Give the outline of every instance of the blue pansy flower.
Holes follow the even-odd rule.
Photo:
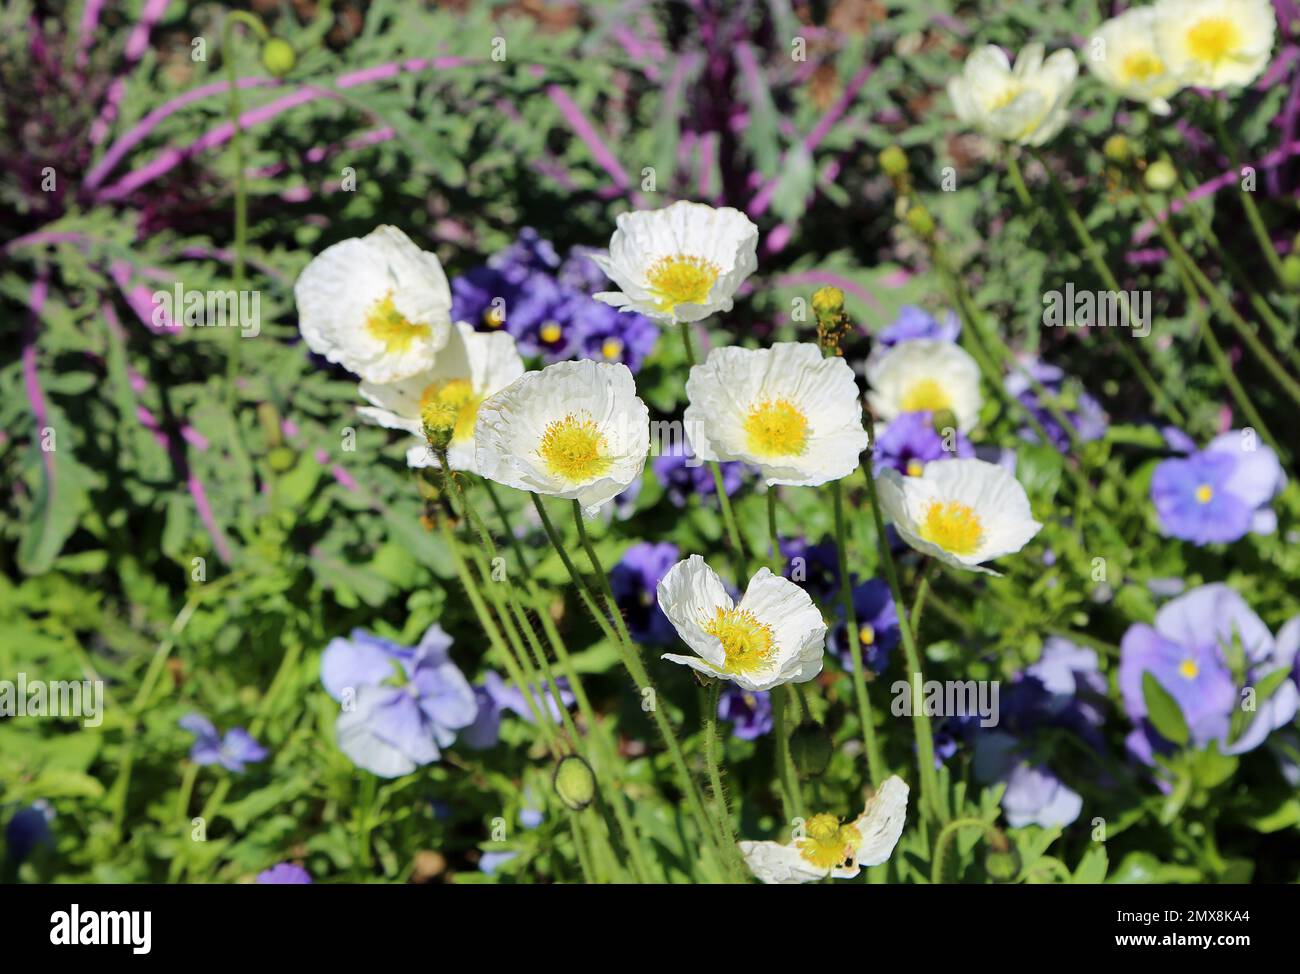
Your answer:
[[[441,750],[455,742],[457,731],[472,724],[479,709],[473,689],[447,653],[453,641],[437,624],[430,627],[416,647],[405,647],[361,630],[354,630],[348,639],[336,638],[327,647],[321,659],[321,680],[329,694],[344,705],[335,726],[339,747],[357,766],[383,777],[399,777],[440,758]]]
[[[1234,542],[1248,533],[1269,534],[1276,530],[1277,515],[1268,505],[1285,484],[1285,475],[1274,451],[1260,441],[1251,430],[1227,432],[1215,438],[1204,450],[1162,461],[1153,472],[1150,493],[1163,534],[1200,545]]]
[[[256,884],[288,885],[299,884],[313,884],[312,878],[305,868],[299,865],[291,863],[280,863],[259,873],[256,878]]]
[[[851,596],[859,628],[858,636],[865,670],[874,673],[883,672],[888,666],[891,652],[898,644],[900,637],[899,623],[895,604],[888,584],[880,579],[870,579],[854,585]],[[852,672],[853,663],[843,609],[837,597],[838,614],[836,623],[827,635],[827,647],[835,654],[846,671]]]
[[[179,726],[197,736],[190,752],[190,757],[196,764],[203,765],[219,764],[231,772],[242,772],[246,763],[262,761],[269,753],[247,731],[239,727],[232,728],[222,737],[208,718],[193,712],[180,719]]]
[[[42,799],[15,811],[5,826],[6,853],[10,862],[16,866],[25,861],[38,846],[47,846],[52,844],[51,824],[54,817],[54,810],[48,802]]]
[[[619,610],[627,623],[629,631],[635,641],[652,645],[670,645],[676,640],[676,633],[671,623],[659,608],[656,591],[659,583],[670,568],[680,560],[680,552],[677,546],[669,542],[641,542],[630,547],[610,572],[610,584]]]
[[[1065,429],[1047,407],[1031,379],[1039,384],[1047,395],[1059,400],[1065,390],[1066,376],[1062,369],[1033,358],[1024,358],[1019,369],[1013,370],[1007,377],[1004,384],[1007,393],[1021,402],[1035,418],[1047,434],[1052,446],[1061,452],[1066,452],[1070,445],[1069,437]],[[1080,441],[1087,442],[1101,438],[1105,434],[1108,424],[1106,414],[1096,399],[1086,392],[1080,391],[1074,396],[1074,406],[1057,408],[1073,426]],[[1037,431],[1030,425],[1019,430],[1021,438],[1035,443],[1039,438]]]
[[[658,341],[659,329],[648,317],[635,313],[625,313],[607,304],[583,296],[572,309],[571,326],[576,329],[582,356],[593,360],[626,365],[634,373],[638,372]]]
[[[774,725],[771,697],[769,691],[753,691],[745,690],[731,682],[727,682],[719,697],[717,709],[717,718],[733,723],[733,732],[736,737],[745,740],[754,740],[771,732]]]
[[[473,688],[478,710],[474,720],[461,734],[461,740],[466,746],[476,749],[486,749],[495,746],[499,740],[500,721],[504,713],[509,712],[531,723],[535,717],[523,693],[493,670],[486,670],[481,684]],[[570,690],[567,678],[561,676],[556,679],[561,698],[558,704],[547,682],[544,689],[531,685],[529,691],[535,701],[545,707],[548,719],[555,724],[561,722],[561,706],[566,709],[574,703],[575,698]]]
[[[953,431],[950,443],[934,429],[933,413],[927,411],[901,413],[878,434],[872,466],[877,474],[886,467],[908,476],[920,476],[926,464],[933,461],[956,458],[974,458],[975,449],[963,434]]]
[[[951,343],[957,341],[961,331],[960,319],[951,311],[945,311],[939,318],[916,306],[903,306],[894,322],[879,331],[874,337],[875,348],[888,349],[904,342],[921,339],[947,342]]]
[[[662,485],[671,503],[678,508],[686,507],[692,496],[703,498],[716,496],[716,485],[710,464],[682,454],[662,454],[653,460],[651,465],[654,476]],[[729,498],[741,487],[743,466],[740,462],[729,461],[720,463],[724,490]]]

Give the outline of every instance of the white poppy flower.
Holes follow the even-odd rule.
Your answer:
[[[592,259],[621,290],[595,293],[593,298],[623,310],[634,311],[661,322],[694,322],[731,309],[736,288],[757,268],[756,250],[759,231],[746,215],[731,207],[716,208],[683,200],[662,209],[620,214],[607,254],[592,254]]]
[[[868,400],[877,418],[887,422],[903,413],[948,410],[955,416],[958,431],[967,432],[977,425],[982,404],[979,367],[975,360],[959,346],[950,343],[926,339],[903,342],[867,366],[866,377],[869,385]]]
[[[867,802],[861,815],[851,822],[842,824],[833,814],[817,814],[807,819],[803,827],[803,835],[786,844],[769,841],[741,841],[739,846],[748,868],[765,884],[793,884],[813,882],[827,878],[855,878],[862,868],[880,865],[889,859],[900,837],[905,821],[909,787],[898,776],[890,776]]]
[[[637,397],[632,373],[623,365],[582,361],[556,363],[542,370],[527,373],[480,405],[475,430],[477,469],[482,476],[514,488],[580,502],[587,517],[641,477],[649,447],[648,407]]]
[[[406,452],[409,467],[437,466],[438,462],[425,437],[425,423],[433,427],[445,426],[452,431],[446,457],[451,468],[475,473],[475,425],[479,406],[485,399],[508,386],[526,371],[513,337],[505,332],[481,333],[464,323],[457,323],[447,346],[440,352],[433,367],[396,383],[360,382],[360,394],[373,405],[357,409],[365,420],[387,428],[405,430],[421,440]]]
[[[686,386],[689,403],[684,415],[685,432],[695,454],[706,460],[743,461],[758,466],[768,485],[815,486],[850,475],[858,466],[859,456],[868,444],[857,387],[851,367],[841,358],[825,358],[816,345],[805,343],[777,343],[768,349],[714,348],[705,363],[692,367]]]
[[[1160,0],[1154,5],[1155,20],[1154,33],[1158,51],[1172,72],[1180,75],[1185,84],[1219,89],[1247,86],[1265,70],[1273,50],[1276,28],[1275,10],[1270,0]]]
[[[450,337],[451,296],[447,280],[436,255],[422,250],[401,231],[390,226],[381,226],[363,238],[351,238],[329,246],[309,263],[294,285],[300,330],[309,348],[368,381],[380,383],[395,382],[429,368]]]
[[[1022,49],[1013,69],[1006,55],[1000,48],[990,45],[978,48],[967,58],[961,75],[948,81],[948,93],[960,120],[985,135],[1002,141],[1039,147],[1056,136],[1068,121],[1068,103],[1077,78],[1077,61],[1074,52],[1061,49],[1045,60],[1042,44],[1031,44]]]
[[[1172,110],[1167,100],[1183,86],[1179,76],[1171,72],[1158,51],[1155,37],[1156,13],[1154,7],[1135,7],[1103,23],[1088,43],[1087,62],[1093,74],[1107,86],[1124,97],[1144,103],[1156,114],[1167,115]]]
[[[751,580],[739,604],[732,601],[718,575],[696,554],[674,565],[657,586],[658,605],[696,656],[665,654],[662,659],[688,666],[708,676],[730,680],[746,691],[768,690],[784,683],[802,683],[813,679],[821,670],[827,625],[810,597],[801,587],[763,567]]]
[[[980,566],[984,562],[1019,551],[1043,526],[1033,519],[1027,495],[1018,481],[1001,466],[977,459],[953,459],[927,463],[920,476],[904,477],[891,469],[884,469],[878,478],[880,507],[907,545],[956,567],[989,574],[999,574]]]

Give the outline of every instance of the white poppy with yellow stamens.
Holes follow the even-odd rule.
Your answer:
[[[998,47],[989,45],[978,48],[967,58],[961,75],[949,80],[947,89],[957,115],[961,121],[985,135],[1002,141],[1031,146],[1041,146],[1057,135],[1068,121],[1068,103],[1076,81],[1078,67],[1074,51],[1059,50],[1045,60],[1042,44],[1030,44],[1022,49],[1013,68],[1006,54]]]
[[[451,330],[451,293],[438,257],[421,249],[401,231],[390,226],[381,226],[363,238],[348,238],[325,249],[307,265],[293,287],[299,314],[299,327],[308,348],[370,382],[387,383],[405,379],[432,366],[436,354],[448,343]]]
[[[843,823],[833,814],[815,814],[805,820],[800,835],[787,844],[770,841],[743,841],[738,844],[747,865],[756,877],[766,884],[796,884],[820,881],[828,877],[850,879],[856,877],[861,869],[882,864],[889,859],[901,835],[905,821],[909,788],[898,776],[890,776],[866,803],[862,813],[854,820]]]
[[[658,604],[684,641],[698,656],[667,654],[662,659],[685,665],[709,676],[732,681],[746,691],[764,691],[785,683],[803,683],[815,678],[822,668],[827,625],[812,600],[801,587],[763,568],[753,576],[739,604],[731,599],[718,575],[697,554],[675,564],[657,585]]]
[[[852,474],[867,443],[858,388],[851,367],[841,358],[825,358],[817,345],[805,343],[777,343],[766,349],[714,348],[705,363],[692,367],[686,386],[689,403],[684,414],[685,433],[695,454],[704,460],[741,461],[758,466],[768,485],[816,486]]]
[[[756,249],[759,229],[746,215],[731,207],[717,208],[681,200],[659,210],[630,212],[620,215],[607,254],[593,254],[591,259],[621,290],[593,294],[594,298],[621,310],[634,311],[661,322],[694,322],[731,309],[737,288],[757,267]]]
[[[977,425],[982,404],[979,367],[975,360],[958,345],[925,338],[901,343],[875,361],[868,362],[866,376],[869,386],[868,400],[877,418],[887,422],[904,413],[950,411],[955,418],[957,431],[967,432]]]
[[[598,508],[616,496],[641,476],[649,449],[648,409],[637,396],[632,373],[623,365],[582,360],[553,364],[540,371],[528,372],[480,405],[475,428],[476,462],[480,475],[516,489],[579,502],[587,516],[594,516]]]
[[[878,477],[881,510],[909,546],[957,568],[997,575],[981,563],[1019,551],[1043,526],[1034,520],[1026,493],[1018,481],[1001,466],[977,459],[954,459],[928,463],[920,475],[906,477],[887,467]]]
[[[1103,23],[1089,41],[1087,61],[1092,73],[1108,87],[1124,97],[1144,103],[1156,114],[1167,115],[1172,110],[1167,100],[1183,86],[1178,74],[1170,70],[1158,51],[1155,36],[1156,11],[1151,7],[1135,7]]]
[[[1270,60],[1276,33],[1275,10],[1270,0],[1159,0],[1154,7],[1154,36],[1158,52],[1170,71],[1179,75],[1185,84],[1218,90],[1249,85],[1264,71]]]
[[[505,332],[479,333],[466,323],[458,323],[447,346],[440,352],[433,367],[396,383],[360,383],[360,394],[373,405],[357,410],[365,420],[387,428],[403,430],[421,438],[406,451],[409,467],[438,466],[438,461],[425,438],[425,428],[444,428],[448,437],[447,458],[450,468],[476,473],[474,434],[479,404],[524,374],[525,368],[512,336]]]

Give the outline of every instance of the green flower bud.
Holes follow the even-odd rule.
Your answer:
[[[1300,291],[1300,255],[1293,253],[1282,260],[1282,281],[1286,287],[1293,291]]]
[[[591,803],[595,795],[595,780],[593,771],[586,761],[576,755],[568,755],[560,760],[556,766],[553,778],[553,786],[557,795],[564,804],[573,811],[581,811]]]
[[[278,78],[287,75],[294,67],[296,63],[296,55],[292,46],[286,41],[277,37],[270,37],[263,45],[261,51],[261,60],[263,65],[270,74]]]
[[[296,460],[296,453],[288,447],[281,446],[272,449],[268,454],[268,461],[272,470],[277,473],[283,473],[294,467]]]
[[[1116,134],[1109,137],[1104,144],[1103,151],[1106,158],[1113,163],[1125,167],[1133,161],[1133,150],[1132,145],[1128,138],[1121,134]]]
[[[1162,159],[1152,163],[1147,169],[1145,175],[1145,183],[1148,188],[1157,192],[1165,192],[1171,189],[1176,185],[1178,178],[1177,170],[1170,161]]]
[[[1012,846],[1008,846],[1003,849],[992,848],[987,852],[984,862],[985,869],[990,878],[996,882],[1012,882],[1020,872],[1020,864],[1019,857]]]
[[[909,209],[906,215],[906,221],[909,227],[918,235],[924,238],[928,238],[934,234],[935,230],[934,220],[928,210],[924,206],[916,205]]]
[[[823,774],[828,766],[833,750],[832,743],[826,731],[814,722],[805,722],[800,724],[790,736],[789,744],[791,757],[800,777],[807,779]]]
[[[949,430],[956,430],[957,426],[957,418],[952,410],[946,408],[935,411],[932,415],[932,427],[936,433],[942,437]]]
[[[909,163],[905,152],[897,146],[889,146],[879,153],[878,159],[882,169],[889,177],[896,179],[906,174],[909,169]]]

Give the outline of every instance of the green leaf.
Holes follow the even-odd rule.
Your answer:
[[[1189,728],[1176,700],[1160,684],[1152,673],[1148,671],[1143,673],[1142,682],[1143,695],[1147,711],[1148,718],[1161,735],[1174,744],[1181,747],[1187,745],[1189,738]]]

